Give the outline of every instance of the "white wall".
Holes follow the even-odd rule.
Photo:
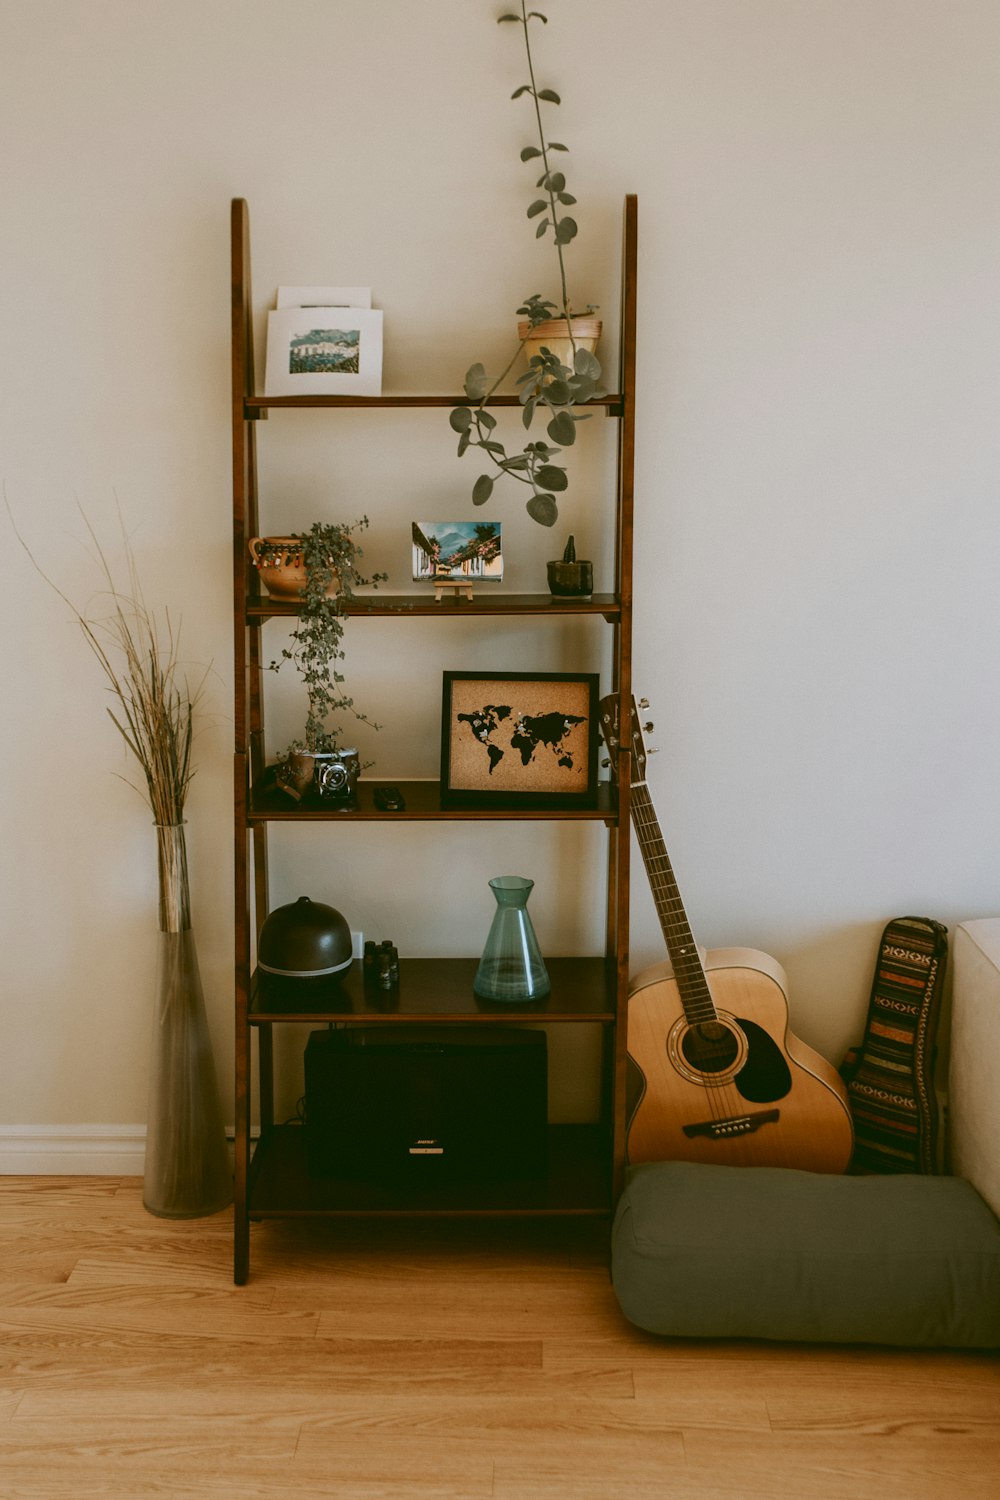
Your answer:
[[[929,914],[949,923],[996,912],[1000,882],[996,646],[1000,209],[1000,9],[993,0],[551,0],[537,47],[541,75],[564,96],[558,124],[583,233],[569,252],[578,301],[600,302],[615,349],[621,200],[631,190],[641,199],[635,683],[656,705],[651,785],[695,930],[703,943],[761,946],[789,969],[795,1031],[835,1059],[860,1030],[880,926],[897,913]],[[231,1080],[231,953],[228,208],[234,194],[250,201],[256,302],[261,318],[279,282],[370,284],[386,318],[386,389],[454,390],[472,359],[500,360],[518,301],[553,286],[551,254],[523,218],[534,178],[517,153],[529,138],[516,29],[492,24],[502,0],[0,0],[0,138],[4,139],[0,471],[17,523],[50,574],[81,604],[96,586],[77,506],[113,541],[116,496],[128,521],[148,596],[177,610],[191,663],[214,663],[189,810],[196,929],[221,1074]],[[142,1121],[156,915],[153,833],[108,720],[102,681],[65,609],[29,570],[1,513],[5,539],[1,974],[4,1040],[0,1124],[53,1127]],[[318,829],[275,837],[275,899],[323,895],[406,953],[477,953],[490,918],[487,877],[510,867],[535,876],[534,919],[548,951],[601,944],[600,831],[559,827],[542,849],[530,827],[376,830],[358,825],[336,846]],[[269,530],[369,512],[369,560],[406,586],[409,519],[468,515],[475,460],[456,463],[445,413],[272,418],[261,435]],[[434,773],[441,667],[513,666],[535,647],[533,626],[504,625],[484,641],[444,622],[415,635],[384,623],[350,630],[348,667],[358,696],[387,726],[363,742],[384,776]],[[525,520],[518,497],[490,503],[506,525],[510,586],[534,589],[571,528],[602,570],[608,557],[597,508],[609,477],[610,427],[593,422],[556,537]],[[663,954],[652,905],[637,863],[633,919],[635,968]],[[274,717],[289,738],[299,726],[294,683],[279,682]],[[558,633],[538,665],[579,665],[571,632]]]

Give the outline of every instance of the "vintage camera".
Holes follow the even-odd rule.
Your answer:
[[[357,750],[352,748],[317,755],[314,778],[315,789],[319,797],[325,801],[346,802],[355,800],[360,772],[360,766]]]
[[[357,749],[350,748],[328,752],[293,752],[275,768],[277,786],[296,801],[307,801],[317,797],[327,802],[349,805],[355,801],[360,773],[360,764]]]

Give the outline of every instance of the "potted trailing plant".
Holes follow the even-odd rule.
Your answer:
[[[332,721],[346,713],[376,729],[372,721],[357,709],[344,688],[345,679],[336,664],[343,660],[344,602],[352,598],[355,587],[373,585],[388,579],[385,572],[364,576],[357,565],[364,554],[354,535],[369,526],[366,515],[352,523],[315,522],[309,531],[294,535],[299,548],[297,560],[305,575],[301,610],[288,647],[269,667],[276,672],[286,660],[294,663],[306,687],[308,706],[303,738],[290,744],[278,767],[278,784],[298,801],[313,787],[321,795],[343,801],[352,799],[360,768],[356,749],[344,745],[341,731]]]
[[[526,484],[532,492],[525,505],[535,522],[551,527],[559,516],[556,496],[568,488],[566,468],[555,460],[575,441],[576,425],[590,414],[576,409],[584,402],[604,394],[600,386],[601,366],[593,350],[601,328],[591,304],[582,312],[575,312],[569,294],[564,251],[578,233],[575,219],[566,211],[577,201],[567,190],[565,173],[555,167],[556,154],[569,150],[564,143],[549,139],[543,122],[543,106],[559,106],[560,96],[552,89],[537,86],[530,34],[532,23],[547,24],[547,17],[521,0],[520,13],[506,12],[497,21],[521,26],[529,79],[514,91],[512,99],[527,98],[531,103],[537,142],[522,147],[520,160],[542,166],[526,216],[536,223],[536,238],[551,236],[556,254],[559,279],[558,303],[533,293],[518,309],[518,346],[502,373],[492,380],[481,362],[470,366],[463,384],[468,401],[451,410],[449,422],[459,435],[458,456],[475,447],[489,460],[493,471],[480,474],[472,491],[475,506],[488,502],[497,480],[505,477]],[[547,439],[528,442],[520,453],[509,453],[496,434],[497,420],[487,408],[489,401],[524,352],[528,357],[528,370],[517,379],[524,427],[529,430],[537,411],[547,418]]]

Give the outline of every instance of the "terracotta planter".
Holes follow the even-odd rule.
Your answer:
[[[540,353],[543,346],[548,348],[569,368],[573,369],[573,344],[594,353],[602,330],[602,320],[589,316],[572,318],[573,340],[570,339],[566,318],[552,319],[539,324],[532,329],[527,321],[518,322],[518,338],[525,340],[524,351],[528,359]]]
[[[299,539],[292,537],[254,537],[248,542],[251,558],[269,595],[281,599],[298,599],[304,594],[307,582],[307,572],[302,556],[302,545]],[[331,597],[337,593],[339,581],[336,572],[325,593]]]

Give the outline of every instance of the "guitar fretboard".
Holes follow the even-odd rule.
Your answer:
[[[716,1020],[716,1011],[699,953],[695,943],[648,790],[644,781],[633,785],[631,795],[632,818],[648,875],[654,900],[687,1020],[693,1025]]]

